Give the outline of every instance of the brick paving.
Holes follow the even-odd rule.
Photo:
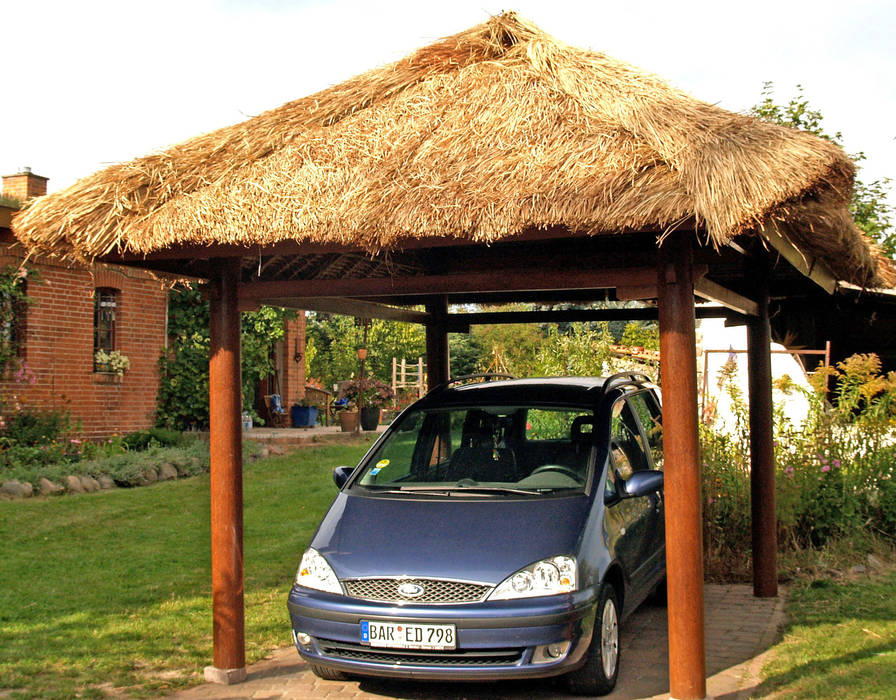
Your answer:
[[[207,684],[170,696],[180,700],[221,699],[238,700],[304,700],[308,698],[363,698],[429,699],[444,700],[466,698],[519,698],[558,699],[571,697],[557,680],[502,681],[487,683],[460,683],[397,681],[377,679],[333,682],[317,679],[291,646],[276,650],[265,660],[249,667],[247,682],[230,686]],[[777,639],[784,617],[784,592],[777,599],[757,599],[752,596],[752,587],[745,585],[706,585],[705,591],[707,666],[707,693],[718,700],[745,700],[758,683],[765,652]],[[617,689],[607,698],[657,700],[668,697],[667,629],[665,608],[647,604],[640,609],[623,624],[621,670]]]

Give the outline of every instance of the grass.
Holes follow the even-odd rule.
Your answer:
[[[212,656],[209,532],[209,476],[202,476],[145,488],[0,503],[0,693],[9,697],[103,697],[110,689],[137,696],[152,696],[197,682]],[[244,478],[244,541],[247,656],[250,663],[291,640],[285,600],[299,557],[336,492],[331,476],[333,466],[356,463],[369,444],[309,447],[291,455],[246,464]]]
[[[783,641],[775,647],[770,661],[763,670],[764,681],[755,696],[760,697],[845,699],[892,698],[896,690],[896,570],[890,569],[887,573],[871,577],[865,576],[849,581],[822,579],[794,585],[789,593],[788,620]]]

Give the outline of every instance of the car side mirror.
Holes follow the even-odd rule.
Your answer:
[[[629,498],[646,496],[662,490],[664,486],[664,475],[662,471],[654,470],[646,470],[633,473],[624,483],[623,487],[624,493],[623,497]]]
[[[354,470],[354,467],[346,466],[339,466],[334,469],[333,478],[335,485],[341,490],[351,476]]]

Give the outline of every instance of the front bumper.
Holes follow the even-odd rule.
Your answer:
[[[532,678],[559,675],[580,666],[590,642],[593,627],[595,598],[592,591],[582,591],[572,594],[518,600],[452,605],[400,605],[372,602],[293,586],[288,602],[294,636],[300,633],[312,637],[308,644],[295,643],[300,655],[311,663],[353,674],[402,678],[457,680]],[[360,624],[362,620],[419,624],[455,624],[457,633],[457,649],[452,651],[410,650],[372,647],[360,643]],[[535,652],[539,646],[570,641],[568,649],[559,659],[539,663],[545,657]]]

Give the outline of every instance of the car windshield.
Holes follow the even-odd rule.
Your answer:
[[[377,447],[353,486],[382,492],[446,496],[491,497],[520,496],[531,497],[585,490],[591,476],[595,421],[593,411],[579,408],[530,406],[478,406],[410,410],[401,416],[388,435]]]

